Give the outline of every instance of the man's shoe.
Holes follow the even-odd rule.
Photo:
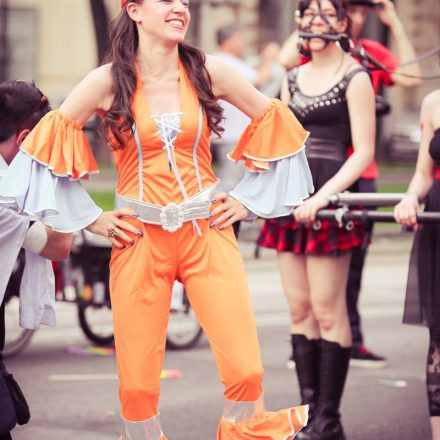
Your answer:
[[[376,369],[386,368],[388,364],[387,363],[386,358],[372,353],[365,345],[361,344],[352,347],[352,352],[350,362],[350,366],[353,367],[363,368]]]

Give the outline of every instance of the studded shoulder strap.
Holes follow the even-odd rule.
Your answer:
[[[342,81],[342,85],[341,89],[345,91],[347,90],[348,86],[353,78],[355,76],[359,73],[363,72],[367,72],[368,73],[366,69],[363,67],[359,67],[345,74]]]

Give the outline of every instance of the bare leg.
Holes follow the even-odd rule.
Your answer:
[[[278,263],[283,287],[288,303],[291,319],[291,334],[303,334],[309,339],[319,339],[320,335],[318,325],[313,314],[310,298],[310,288],[307,273],[306,256],[300,255],[296,255],[290,252],[278,253]]]
[[[432,432],[432,440],[440,440],[440,416],[436,416],[434,417],[430,417],[431,428]]]
[[[320,343],[318,393],[318,399],[314,418],[308,430],[304,433],[303,440],[344,440],[345,436],[341,422],[339,409],[347,374],[351,350],[351,334],[346,303],[346,285],[351,254],[347,252],[340,257],[324,256],[308,256],[306,260],[308,278],[311,294],[311,301],[314,315],[318,323],[321,338]]]
[[[343,347],[347,347],[351,346],[352,341],[346,302],[346,285],[351,254],[348,252],[343,255],[338,257],[316,256],[307,256],[307,270],[308,278],[311,294],[311,300],[313,311],[319,326],[319,331],[322,339],[338,343]]]
[[[311,407],[309,421],[311,424],[315,414],[318,400],[319,384],[320,338],[318,326],[313,313],[310,298],[310,289],[307,275],[306,256],[286,252],[278,254],[278,261],[281,277],[291,316],[291,338],[293,354],[291,360],[295,365],[301,396],[302,404],[307,404]],[[306,435],[307,427],[302,436]]]

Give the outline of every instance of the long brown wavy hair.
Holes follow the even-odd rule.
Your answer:
[[[135,22],[127,14],[125,6],[118,17],[110,25],[110,46],[109,51],[103,62],[112,64],[111,70],[113,79],[113,87],[114,99],[110,108],[106,113],[103,121],[105,134],[112,148],[119,149],[124,147],[124,139],[132,134],[131,130],[134,120],[131,105],[137,79],[136,75],[135,66],[139,41],[139,37]],[[212,132],[220,135],[223,130],[221,124],[223,117],[223,112],[213,93],[211,77],[205,66],[206,57],[202,51],[185,43],[179,43],[178,48],[179,55],[200,102],[207,116],[208,125]],[[144,0],[131,0],[141,5]]]

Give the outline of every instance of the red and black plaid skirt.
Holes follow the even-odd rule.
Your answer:
[[[277,219],[269,219],[265,221],[258,240],[259,246],[275,249],[279,252],[292,252],[296,254],[317,255],[328,254],[337,256],[353,248],[360,247],[368,240],[366,229],[357,223],[352,230],[347,230],[338,226],[335,222],[325,221],[321,221],[321,228],[317,230],[299,223],[294,220],[293,216]]]

